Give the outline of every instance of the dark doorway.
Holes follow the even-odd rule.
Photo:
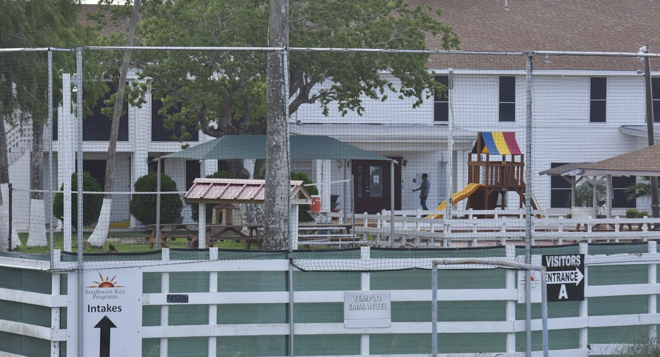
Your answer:
[[[387,161],[374,161],[354,160],[351,164],[351,170],[354,177],[354,186],[355,208],[356,213],[378,213],[384,209],[391,210],[391,164]],[[395,192],[395,210],[401,210],[401,189],[400,184],[394,186]],[[400,165],[394,165],[394,181],[400,183],[401,181],[401,169]]]

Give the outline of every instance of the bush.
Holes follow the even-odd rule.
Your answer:
[[[639,212],[637,217],[639,218],[650,217],[652,216],[646,211],[641,211],[643,212]]]
[[[313,221],[313,217],[312,217],[307,213],[310,209],[310,205],[299,205],[299,222],[306,222]],[[302,172],[291,172],[291,180],[302,180],[303,184],[307,184],[312,183],[311,179],[309,177],[306,173]],[[318,190],[316,186],[305,186],[306,191],[311,195],[318,195]]]
[[[103,199],[103,194],[83,194],[83,225],[89,225],[97,221],[101,210]],[[77,174],[73,173],[71,176],[72,198],[72,218],[71,222],[72,226],[77,227],[78,223],[77,221],[78,217],[77,210],[78,206],[77,195]],[[96,179],[95,179],[87,172],[83,172],[83,191],[88,191],[101,192],[102,188]],[[63,192],[59,192],[55,196],[53,202],[53,216],[58,219],[63,219],[64,204],[63,199]],[[59,190],[63,191],[63,184]]]
[[[191,203],[191,218],[196,222],[198,222],[199,216],[199,203]],[[206,224],[212,224],[213,204],[206,204]],[[230,173],[226,171],[219,171],[205,177],[207,178],[230,178]]]
[[[639,215],[639,211],[635,208],[631,208],[626,210],[626,218],[637,218]]]
[[[133,196],[130,202],[130,213],[142,223],[147,225],[156,223],[157,198],[156,194],[138,194]],[[181,218],[181,212],[183,208],[183,204],[178,194],[161,194],[160,215],[160,223],[174,223],[177,219]],[[136,192],[157,192],[157,174],[153,173],[141,177],[135,182],[134,187]],[[172,191],[177,191],[176,183],[167,175],[161,173],[161,192]]]

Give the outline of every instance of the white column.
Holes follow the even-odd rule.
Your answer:
[[[63,74],[63,98],[62,111],[60,114],[61,121],[58,126],[59,135],[58,138],[59,143],[58,164],[59,180],[64,187],[63,198],[63,217],[61,217],[63,224],[64,251],[68,252],[72,252],[72,231],[71,222],[72,214],[71,206],[72,202],[71,189],[71,176],[74,171],[73,165],[74,159],[74,153],[73,146],[76,141],[75,139],[73,122],[74,118],[71,108],[72,101],[71,90],[71,74]]]
[[[289,218],[290,222],[289,227],[289,236],[291,241],[291,245],[293,250],[298,250],[298,229],[299,205],[291,205],[289,213]]]
[[[133,151],[131,162],[131,170],[132,176],[130,179],[130,192],[134,191],[134,184],[137,179],[148,173],[148,150],[151,139],[151,101],[152,97],[150,93],[146,94],[146,102],[140,110],[137,110],[137,114],[132,122],[133,128],[131,131],[135,133],[132,139]],[[136,227],[138,222],[132,215],[130,218],[130,227]]]
[[[218,164],[217,160],[204,160],[203,169],[201,172],[202,177],[213,174],[218,171]]]
[[[198,239],[198,245],[199,249],[205,249],[206,237],[206,202],[199,202],[198,217],[199,226]]]
[[[322,181],[323,185],[320,187],[321,203],[321,211],[325,212],[329,212],[331,209],[331,184],[330,186],[331,178],[331,160],[322,160]]]

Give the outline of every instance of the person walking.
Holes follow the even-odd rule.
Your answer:
[[[428,197],[430,189],[430,184],[428,180],[427,179],[428,177],[426,173],[422,173],[422,181],[421,186],[416,189],[412,189],[413,192],[417,191],[421,191],[420,194],[420,203],[422,207],[424,210],[428,210],[427,206],[426,205],[426,201]]]

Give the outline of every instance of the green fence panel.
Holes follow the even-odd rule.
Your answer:
[[[295,348],[294,350],[296,355],[315,356],[321,356],[360,355],[360,335],[296,335],[294,340]]]
[[[298,303],[294,304],[295,323],[344,323],[344,305],[340,302],[335,303]]]
[[[142,357],[159,357],[160,355],[160,339],[142,339]]]
[[[161,293],[162,284],[161,286],[162,273],[143,273],[143,293],[147,294],[152,293]]]
[[[264,272],[252,271],[246,272],[222,272],[218,273],[218,292],[249,292],[253,291],[257,292],[272,291],[287,291],[287,272],[272,272],[268,271]]]
[[[184,293],[205,292],[209,291],[209,272],[174,272],[169,274],[169,293]]]
[[[609,265],[607,266],[590,266],[588,271],[587,282],[588,286],[610,285],[633,284],[646,284],[648,280],[648,265]]]
[[[357,272],[309,272],[293,271],[293,285],[295,291],[332,291],[355,290],[361,290],[361,274]]]
[[[263,336],[225,336],[216,338],[216,357],[253,356],[284,356],[288,355],[286,347],[288,344],[288,336],[278,336],[267,335]]]
[[[207,337],[188,337],[184,338],[168,338],[168,356],[204,357],[208,357],[208,349],[209,345]]]
[[[172,326],[189,325],[207,325],[209,322],[209,305],[194,305],[180,304],[178,305],[169,305],[168,324]]]
[[[288,320],[288,310],[286,304],[222,304],[217,306],[217,324],[257,324],[286,323]]]
[[[151,305],[147,305],[142,307],[142,326],[157,326],[161,325],[161,306]]]
[[[552,350],[575,349],[580,348],[579,343],[579,329],[567,329],[565,330],[552,330],[548,331],[549,349]],[[542,331],[532,331],[532,351],[543,351],[542,336]],[[526,332],[516,332],[516,352],[526,352]],[[560,353],[556,355],[561,355]]]
[[[639,314],[646,314],[648,311],[648,298],[644,295],[630,295],[626,296],[596,297],[589,298],[588,309],[588,316],[594,316],[618,315]]]

